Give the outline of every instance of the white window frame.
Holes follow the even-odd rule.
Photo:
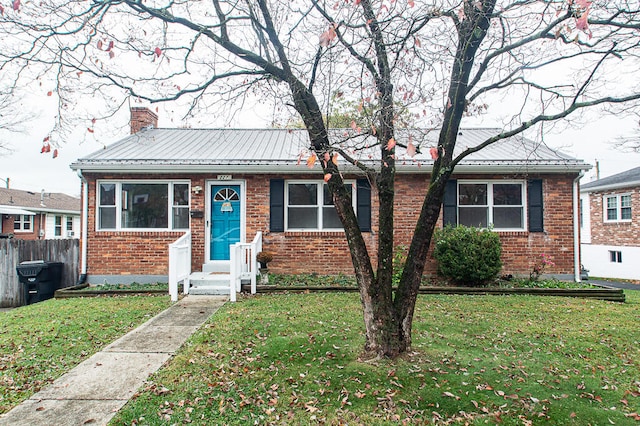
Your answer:
[[[632,193],[623,193],[621,194],[608,194],[603,196],[603,222],[608,223],[628,223],[632,222],[632,218],[628,219],[622,219],[622,208],[630,208],[632,216],[633,214],[632,203]],[[616,216],[613,220],[608,218],[609,205],[608,203],[609,199],[615,199],[616,204],[615,208]],[[622,197],[629,197],[629,207],[623,207],[622,205]]]
[[[34,233],[34,219],[33,221],[34,216],[28,215],[14,215],[14,229],[13,232],[20,233]],[[25,229],[24,226],[25,222],[29,224],[29,229]],[[20,224],[18,229],[15,228],[16,223]]]
[[[63,237],[63,232],[62,234],[63,228],[64,216],[62,215],[54,215],[54,219],[53,223],[54,229],[54,237],[61,238]],[[59,224],[58,222],[59,219]]]
[[[487,198],[488,220],[487,218],[488,227],[492,227],[492,230],[504,232],[518,232],[527,230],[528,222],[527,211],[528,197],[526,181],[522,180],[457,180],[456,198],[457,220],[460,225],[460,207],[469,207],[464,205],[459,205],[459,186],[466,184],[487,184]],[[519,184],[521,188],[521,195],[522,205],[501,206],[504,207],[522,207],[522,227],[518,228],[503,228],[493,227],[493,212],[494,206],[493,201],[494,196],[493,185],[496,184]]]
[[[344,232],[344,228],[322,228],[323,218],[323,202],[324,186],[328,184],[322,180],[293,180],[286,180],[284,189],[285,193],[284,218],[285,218],[285,232]],[[317,198],[315,206],[317,214],[317,222],[319,226],[316,228],[295,228],[289,227],[289,207],[301,207],[299,206],[289,206],[289,184],[300,184],[305,185],[310,184],[314,184],[318,186],[317,193]],[[344,180],[345,185],[351,185],[351,198],[354,211],[357,215],[357,201],[356,180]]]
[[[173,220],[174,200],[174,185],[179,184],[185,184],[188,186],[189,198],[187,206],[190,208],[191,202],[191,189],[189,180],[147,180],[126,179],[122,180],[96,180],[95,227],[96,231],[103,232],[112,232],[116,231],[133,232],[152,232],[185,231],[189,228],[174,228]],[[165,184],[168,186],[167,201],[168,227],[164,228],[128,228],[122,227],[122,184]],[[116,215],[114,228],[100,228],[100,187],[104,184],[115,184],[115,205]]]
[[[612,263],[622,263],[622,252],[619,250],[610,250],[608,251],[609,255],[609,262]]]

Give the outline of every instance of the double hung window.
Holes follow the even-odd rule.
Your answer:
[[[624,194],[620,195],[609,195],[604,197],[604,203],[605,209],[604,216],[605,222],[626,222],[631,221],[632,217],[631,200],[631,194]]]
[[[484,228],[491,226],[498,230],[523,230],[525,222],[525,210],[524,205],[525,195],[523,182],[490,182],[458,181],[458,224]]]
[[[286,186],[286,230],[342,230],[343,226],[339,218],[334,205],[332,196],[327,185],[323,182],[311,181],[289,181]],[[351,200],[355,199],[353,183],[346,183],[345,187],[351,196]]]
[[[74,235],[73,232],[73,217],[71,216],[67,216],[66,219],[66,225],[67,237],[71,237]]]
[[[98,229],[102,230],[125,229],[151,229],[156,230],[189,229],[189,184],[185,182],[144,182],[136,181],[134,182],[98,182],[98,209],[97,216]]]
[[[32,232],[33,228],[33,216],[27,215],[16,215],[14,218],[14,231],[19,232]]]
[[[54,236],[59,237],[63,236],[62,235],[62,223],[63,217],[61,216],[54,216]]]

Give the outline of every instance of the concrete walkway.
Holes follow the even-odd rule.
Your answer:
[[[106,425],[122,406],[141,388],[148,377],[159,369],[204,322],[225,303],[228,297],[189,295],[147,322],[114,342],[80,364],[45,388],[4,415],[0,416],[0,425],[25,426],[44,425],[59,426]]]
[[[636,284],[629,282],[616,281],[600,280],[594,280],[590,279],[582,282],[603,287],[608,287],[620,289],[633,290],[640,290],[640,284]]]

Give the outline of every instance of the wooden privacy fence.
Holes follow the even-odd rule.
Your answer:
[[[19,281],[16,268],[21,262],[41,260],[51,262],[60,262],[64,263],[60,287],[65,288],[75,285],[78,278],[79,250],[79,239],[39,240],[33,241],[14,239],[0,239],[0,307],[17,307],[25,304],[22,285]]]

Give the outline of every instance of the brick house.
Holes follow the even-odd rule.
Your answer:
[[[0,238],[13,238],[29,240],[48,239],[80,238],[80,199],[61,193],[36,192],[5,188],[0,188]]]
[[[309,143],[305,130],[264,129],[157,129],[157,116],[145,108],[133,108],[132,113],[132,135],[70,165],[81,174],[83,182],[83,257],[83,271],[89,283],[166,281],[168,272],[168,245],[191,231],[191,271],[215,270],[214,265],[229,265],[229,243],[251,241],[258,232],[263,232],[263,250],[276,254],[268,268],[275,273],[353,274],[353,269],[344,235],[317,165],[312,171],[305,165]],[[443,208],[443,222],[494,227],[503,242],[504,273],[527,274],[542,252],[552,257],[556,265],[549,273],[579,279],[579,255],[577,218],[578,179],[587,164],[521,137],[515,137],[497,143],[470,156],[458,166],[448,188]],[[399,151],[397,160],[396,244],[403,247],[409,244],[422,199],[427,189],[432,161],[428,151],[436,132],[425,134],[411,130],[414,143],[420,143],[423,152],[411,158]],[[371,254],[375,252],[377,229],[377,191],[356,169],[345,164],[342,168],[346,184],[350,186],[355,209]],[[498,129],[466,129],[459,133],[460,148],[477,144],[496,134]],[[398,140],[407,139],[409,132],[398,131]],[[435,272],[434,261],[429,261],[426,273]],[[366,145],[366,141],[355,140],[354,144]]]
[[[581,205],[584,210],[581,223],[581,247],[583,264],[591,276],[609,278],[632,279],[640,279],[640,271],[635,263],[640,256],[640,215],[638,207],[640,203],[640,166],[614,175],[581,185]]]

